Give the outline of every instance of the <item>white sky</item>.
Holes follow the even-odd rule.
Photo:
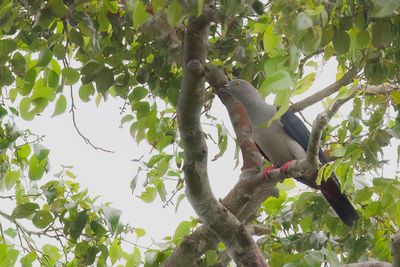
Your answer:
[[[97,151],[85,143],[75,130],[72,123],[72,115],[68,113],[52,118],[53,106],[49,107],[41,116],[37,116],[32,122],[18,120],[17,124],[20,129],[30,128],[35,134],[44,134],[45,138],[43,144],[51,149],[50,156],[51,169],[47,177],[53,179],[52,175],[60,170],[62,165],[74,165],[73,171],[77,176],[76,180],[81,184],[81,188],[88,188],[90,196],[102,195],[101,202],[111,201],[113,207],[123,210],[122,221],[136,227],[144,228],[148,234],[138,243],[148,246],[151,242],[151,238],[158,242],[166,235],[172,236],[178,223],[195,215],[187,200],[183,201],[176,214],[174,205],[163,208],[161,201],[158,196],[153,203],[147,204],[137,197],[143,190],[143,180],[139,180],[134,195],[132,195],[129,185],[136,172],[138,164],[130,160],[138,158],[143,154],[148,155],[151,148],[143,143],[139,147],[129,134],[129,122],[121,129],[119,128],[121,117],[119,108],[123,104],[122,100],[116,100],[109,97],[106,103],[102,102],[98,108],[93,101],[89,103],[81,103],[77,94],[79,86],[74,86],[75,92],[77,122],[81,131],[96,145],[116,152],[112,154]],[[233,143],[231,139],[228,148],[224,156],[215,162],[209,162],[209,175],[213,191],[216,196],[222,198],[233,186],[238,179],[241,165],[233,171],[234,163],[233,157],[235,148]],[[336,61],[330,61],[324,68],[323,72],[317,76],[317,81],[307,94],[320,89],[335,81],[336,71]],[[229,131],[233,133],[227,112],[220,102],[216,99],[211,112],[224,122]],[[304,113],[309,121],[313,121],[321,107],[308,108]],[[216,145],[209,143],[209,160],[217,153]],[[389,151],[387,158],[391,158],[395,161],[397,157],[395,153],[397,144],[394,149]],[[393,175],[395,168],[395,163],[385,168],[389,175]],[[171,192],[176,183],[172,182],[166,191]],[[346,112],[346,107],[342,107],[341,112]],[[0,200],[0,205],[4,206],[3,200]],[[295,102],[300,99],[293,98]],[[68,100],[69,91],[66,95]],[[69,99],[68,110],[70,105]]]

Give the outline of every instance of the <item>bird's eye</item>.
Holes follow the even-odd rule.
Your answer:
[[[239,82],[236,82],[235,85],[238,86],[239,86]]]

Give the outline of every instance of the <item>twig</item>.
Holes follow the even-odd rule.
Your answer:
[[[92,143],[89,138],[88,138],[80,131],[78,126],[77,126],[75,110],[76,108],[74,100],[72,84],[71,86],[70,84],[71,107],[70,112],[72,113],[73,125],[77,132],[83,139],[86,143],[87,144],[94,148],[94,149],[109,153],[114,153],[114,151],[108,150],[97,146]],[[65,67],[69,67],[69,64],[67,60],[65,59],[63,59],[63,63]]]
[[[356,68],[351,68],[346,74],[344,74],[342,78],[311,96],[308,97],[292,105],[291,104],[290,110],[293,112],[297,112],[302,110],[312,105],[333,94],[338,91],[343,86],[345,86],[351,83],[359,70]]]
[[[94,149],[109,153],[114,153],[114,151],[108,150],[97,146],[92,143],[89,138],[86,137],[80,130],[77,124],[76,120],[76,116],[75,111],[76,107],[74,102],[74,98],[73,93],[72,86],[71,84],[70,89],[71,103],[71,107],[70,111],[72,114],[72,118],[74,127],[79,135],[81,136],[86,143],[87,144],[94,148]]]
[[[323,52],[323,50],[321,49],[319,50],[318,50],[313,53],[306,56],[300,60],[299,69],[299,77],[302,78],[304,70],[304,66],[309,59]]]

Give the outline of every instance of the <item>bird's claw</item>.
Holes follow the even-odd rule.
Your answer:
[[[280,168],[280,173],[285,173],[288,167],[294,163],[295,162],[297,161],[295,160],[291,160],[283,164]]]
[[[272,165],[271,166],[264,168],[263,172],[263,176],[266,178],[268,177],[270,172],[276,168],[274,167],[276,166]]]

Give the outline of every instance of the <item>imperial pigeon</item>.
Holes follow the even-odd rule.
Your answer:
[[[255,88],[249,82],[242,80],[232,80],[222,91],[228,93],[240,102],[246,110],[249,118],[252,129],[252,136],[262,155],[269,161],[283,171],[288,167],[290,161],[297,160],[305,158],[309,140],[310,132],[301,120],[293,113],[289,111],[284,114],[280,119],[274,121],[267,127],[260,126],[272,118],[277,111],[277,107],[266,103],[260,96]],[[358,218],[358,214],[346,195],[341,192],[338,180],[334,174],[319,185],[316,182],[317,173],[310,177],[300,177],[295,179],[301,182],[312,188],[320,190],[335,211],[344,223],[351,227]],[[320,164],[326,164],[327,160],[320,149],[319,156]],[[270,169],[266,169],[263,173],[267,176]]]

